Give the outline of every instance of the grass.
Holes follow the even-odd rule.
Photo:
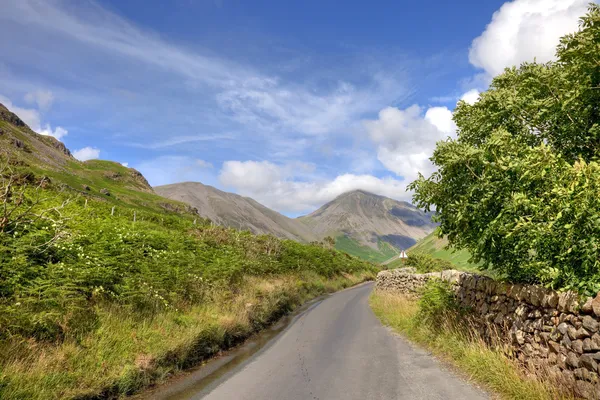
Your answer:
[[[335,247],[336,249],[370,262],[379,263],[383,262],[398,254],[396,250],[388,243],[383,241],[379,241],[377,250],[368,246],[362,245],[357,241],[345,235],[341,235],[337,237]]]
[[[417,301],[408,299],[400,295],[382,292],[373,292],[370,299],[370,304],[374,312],[381,321],[414,342],[430,350],[434,354],[457,367],[469,379],[489,389],[503,399],[543,400],[570,399],[574,398],[547,376],[527,374],[515,361],[507,356],[507,350],[501,346],[489,347],[467,324],[457,323],[453,313],[440,313],[431,318],[424,317],[422,306]]]
[[[240,342],[279,317],[311,298],[347,287],[374,278],[373,272],[365,272],[352,275],[346,274],[331,278],[325,278],[313,273],[266,278],[247,277],[237,293],[222,291],[215,293],[211,301],[199,304],[184,312],[162,313],[149,320],[142,320],[137,316],[114,309],[98,308],[101,328],[80,341],[69,340],[57,345],[28,341],[12,343],[12,348],[3,347],[4,354],[14,354],[5,359],[0,374],[0,398],[5,399],[47,399],[108,397],[134,393],[149,385],[163,381],[168,377]]]

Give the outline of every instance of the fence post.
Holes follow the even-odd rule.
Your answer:
[[[134,211],[133,221],[135,224],[136,220],[136,211]]]
[[[114,207],[113,205],[111,212],[111,216],[114,216],[115,205]]]

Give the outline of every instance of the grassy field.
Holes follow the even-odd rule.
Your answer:
[[[379,240],[378,247],[378,251],[368,246],[362,245],[355,240],[345,235],[342,235],[335,238],[336,241],[335,248],[349,254],[374,263],[380,263],[389,259],[398,254],[396,250],[389,244]]]
[[[478,271],[477,264],[469,262],[470,256],[469,252],[465,250],[461,250],[445,249],[448,243],[446,239],[437,237],[434,231],[431,234],[420,240],[413,246],[407,250],[407,254],[416,253],[423,253],[439,259],[446,260],[455,265],[456,269],[464,271],[470,271],[474,272]],[[396,260],[388,264],[388,268],[400,268],[402,264],[401,260]]]
[[[433,315],[425,310],[445,308],[439,304],[428,304],[424,305],[396,294],[374,292],[370,299],[370,304],[377,317],[385,324],[414,342],[430,350],[434,354],[457,367],[464,375],[474,382],[482,385],[503,399],[544,400],[573,399],[567,390],[561,390],[559,386],[539,369],[538,375],[526,374],[515,361],[507,357],[503,347],[490,347],[468,326],[457,323],[454,314],[443,311]]]

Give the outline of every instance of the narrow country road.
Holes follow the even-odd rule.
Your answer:
[[[337,293],[312,306],[299,316],[280,334],[259,352],[214,382],[195,393],[175,394],[159,397],[173,399],[244,400],[312,400],[429,399],[487,399],[487,395],[450,372],[423,350],[417,349],[382,325],[370,309],[367,299],[374,285],[370,283]]]

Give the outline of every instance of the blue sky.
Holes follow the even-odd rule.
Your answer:
[[[456,134],[450,112],[461,97],[472,103],[501,69],[527,60],[550,61],[559,37],[577,29],[577,18],[585,13],[587,0],[441,1],[335,1],[147,0],[0,0],[0,101],[22,117],[35,131],[60,137],[79,159],[100,158],[121,162],[140,170],[153,185],[193,180],[252,197],[270,207],[291,216],[309,212],[347,190],[360,188],[402,200],[411,199],[405,185],[418,175],[434,172],[428,158],[437,141]]]

